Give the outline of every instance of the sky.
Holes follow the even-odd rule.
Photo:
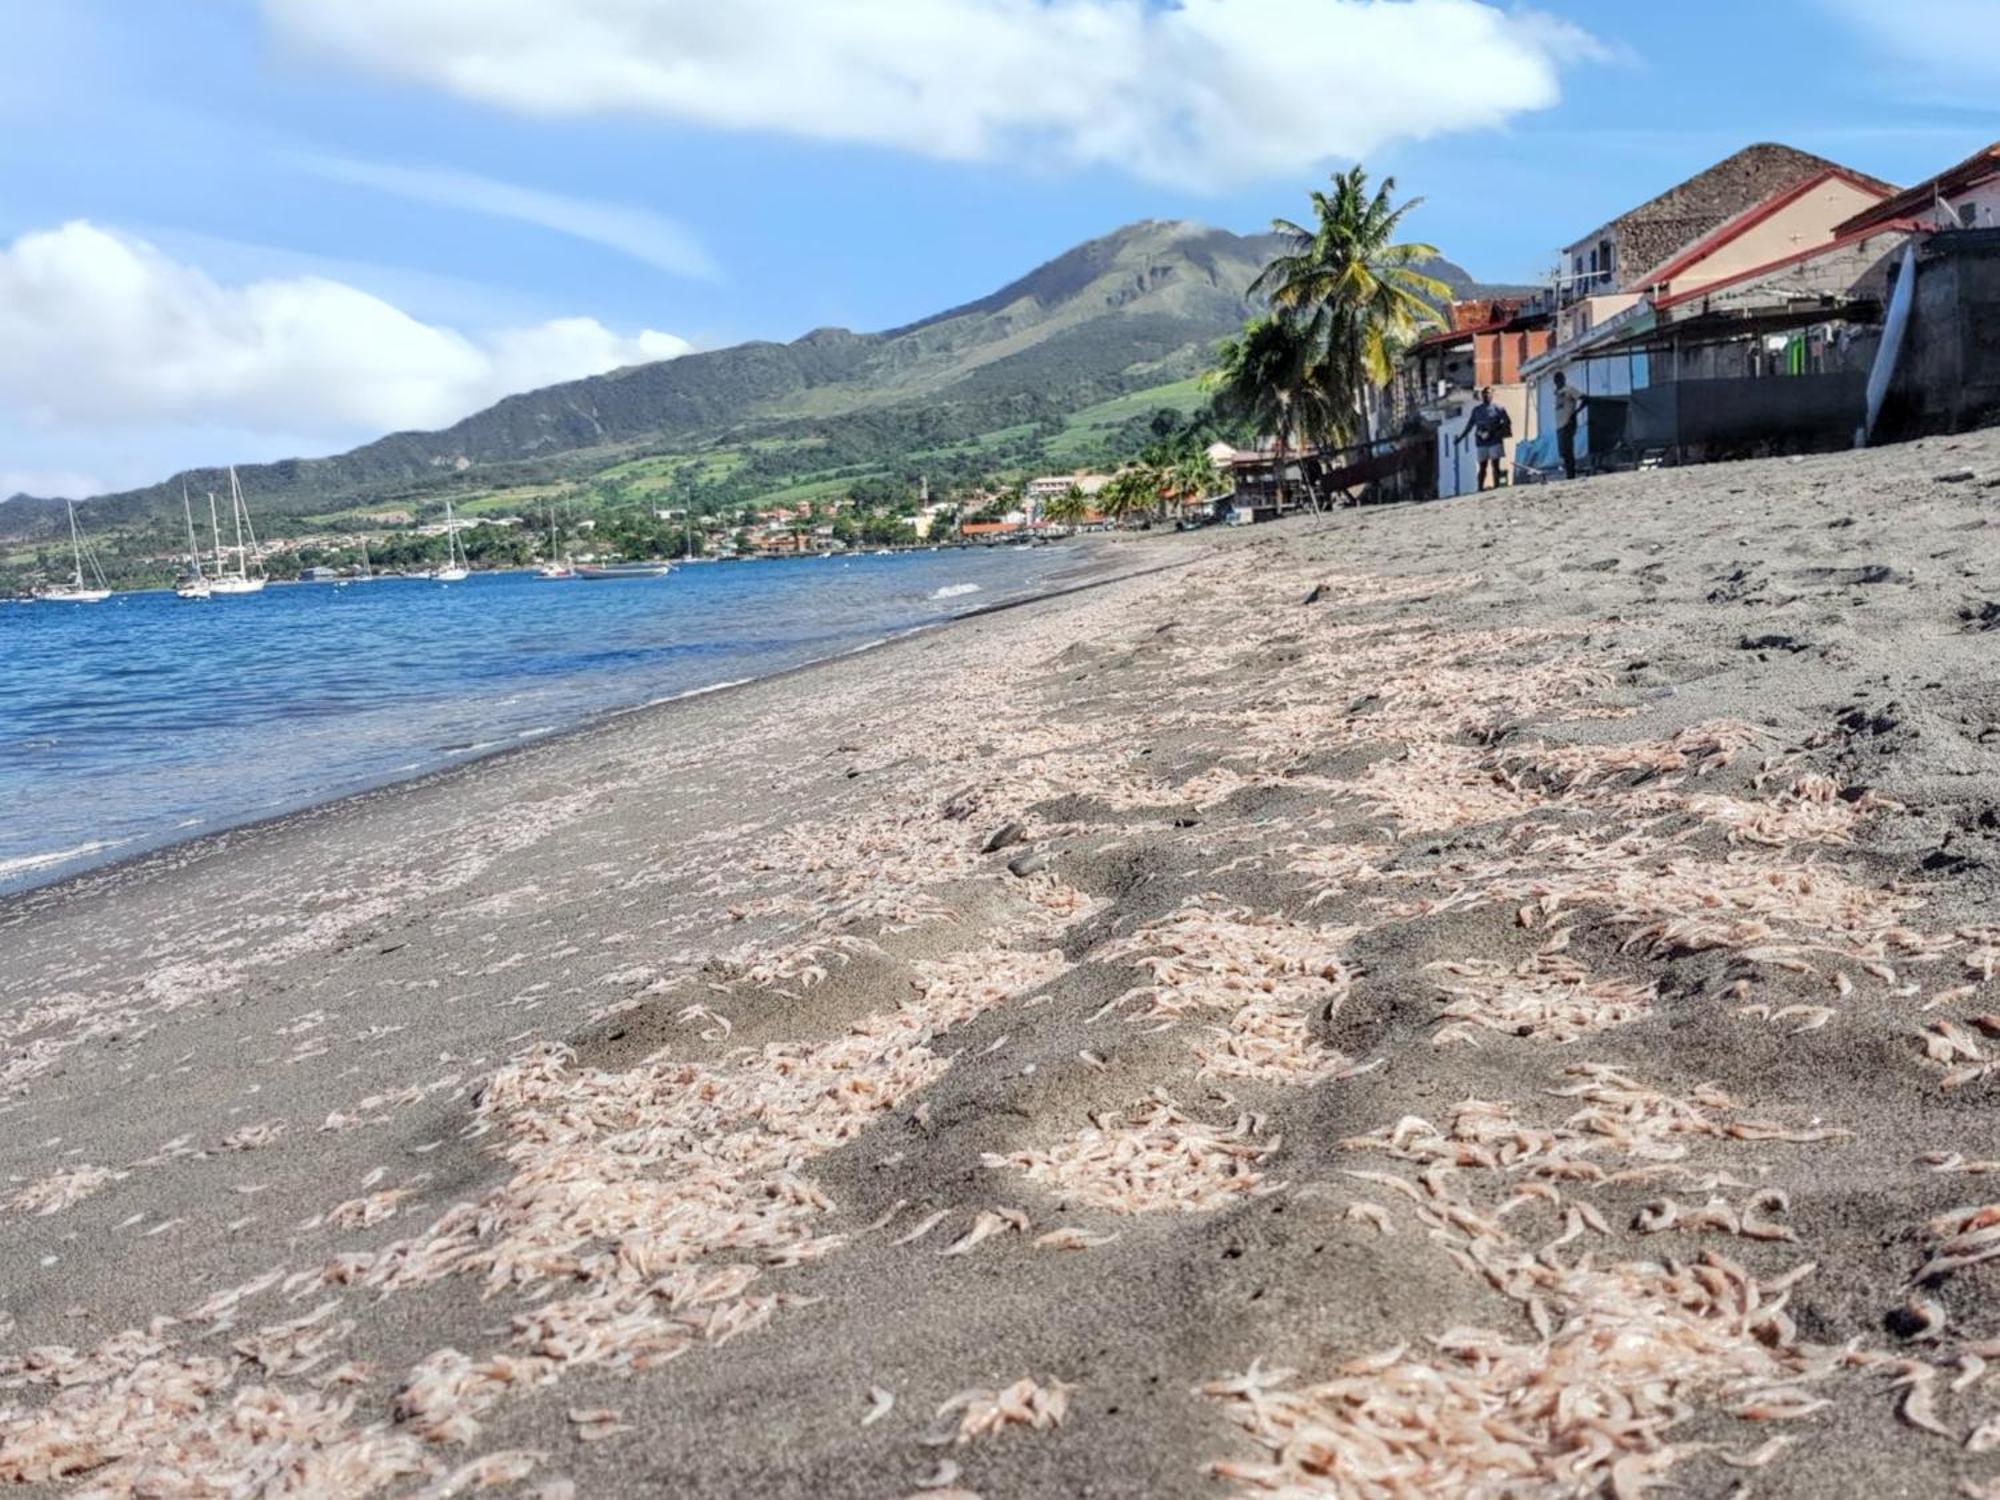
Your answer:
[[[2000,136],[2000,0],[1539,0],[466,0],[0,0],[0,492],[84,496],[155,481],[183,467],[334,452],[394,429],[444,426],[506,394],[627,364],[824,327],[889,328],[986,294],[1073,245],[1140,218],[1191,219],[1245,232],[1303,213],[1309,188],[1356,160],[1424,202],[1405,223],[1483,280],[1536,281],[1561,245],[1752,140],[1780,140],[1899,183],[1921,180]]]

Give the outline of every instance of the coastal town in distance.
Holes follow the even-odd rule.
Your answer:
[[[680,0],[245,0],[189,10],[1,0],[0,119],[33,146],[0,164],[0,966],[0,1495],[939,1500],[2000,1495],[2000,682],[2000,70],[1963,5],[1694,1],[1672,20],[1564,0],[976,0],[701,10]]]

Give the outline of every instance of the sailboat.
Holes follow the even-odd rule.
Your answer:
[[[236,571],[232,574],[225,563],[216,520],[215,495],[210,493],[211,520],[216,561],[216,575],[209,583],[210,592],[216,595],[257,593],[265,588],[268,579],[261,573],[254,577],[248,573],[248,559],[256,541],[236,471],[232,464],[229,468],[230,491],[236,542],[230,550],[235,554]],[[244,540],[248,532],[248,546]]]
[[[566,553],[558,557],[558,543],[551,505],[547,511],[549,526],[549,559],[537,568],[537,578],[552,580],[571,579],[577,575]]]
[[[208,600],[212,592],[209,581],[203,573],[195,535],[190,501],[185,480],[183,478],[183,500],[189,550],[189,567],[174,582],[174,592],[179,598],[190,600]]]
[[[73,548],[74,571],[70,585],[45,588],[35,596],[49,602],[95,603],[108,598],[111,591],[105,586],[102,571],[93,551],[87,550],[82,541],[75,514],[74,501],[66,501]],[[87,587],[85,573],[86,559],[95,587]]]
[[[469,575],[469,569],[465,566],[457,538],[457,531],[448,494],[445,499],[446,517],[447,559],[445,565],[433,570],[428,576],[435,581],[446,582],[464,581]]]

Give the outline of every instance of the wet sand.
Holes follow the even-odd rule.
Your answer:
[[[1995,1285],[1996,1172],[2000,839],[2000,433],[1851,455],[1661,472],[1128,546],[1146,575],[974,620],[785,678],[608,720],[583,733],[0,903],[0,1479],[74,1494],[465,1493],[908,1496],[1470,1493],[1935,1494],[2000,1483]]]

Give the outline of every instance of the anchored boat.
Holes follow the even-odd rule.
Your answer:
[[[74,501],[66,501],[72,541],[74,568],[71,582],[65,586],[54,586],[43,589],[34,597],[49,602],[96,603],[108,598],[111,591],[105,584],[103,575],[94,553],[83,541],[76,519]],[[86,563],[90,574],[90,582],[86,583]]]
[[[232,464],[228,469],[233,521],[236,539],[233,547],[225,549],[221,542],[214,493],[209,493],[216,574],[207,582],[210,595],[240,595],[261,592],[268,581],[259,563],[259,573],[253,576],[249,571],[250,556],[256,546],[254,531],[235,469]],[[226,550],[234,554],[235,571],[231,572],[224,556]]]
[[[536,570],[536,577],[546,580],[563,580],[576,578],[577,574],[575,567],[565,552],[559,552],[552,505],[547,509],[548,519],[549,557]]]
[[[203,572],[194,530],[191,507],[185,477],[183,483],[184,516],[189,547],[189,567],[175,579],[174,593],[184,600],[205,601],[212,596],[212,586]]]
[[[666,577],[672,570],[672,565],[665,561],[629,562],[595,565],[578,565],[574,571],[580,579],[600,581],[622,579]]]
[[[457,531],[448,494],[445,499],[446,517],[447,559],[444,565],[431,571],[427,576],[433,580],[446,583],[462,581],[469,577],[469,571],[457,540]]]

